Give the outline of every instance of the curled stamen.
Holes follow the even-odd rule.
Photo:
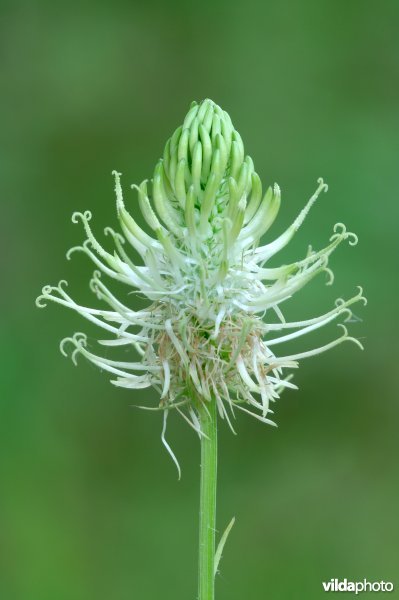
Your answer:
[[[50,295],[51,293],[53,288],[49,285],[45,285],[42,289],[42,294],[37,297],[35,301],[36,306],[40,308],[43,308],[47,306],[47,302],[44,301],[50,299]]]
[[[326,266],[323,270],[327,275],[327,279],[326,284],[327,286],[331,286],[333,284],[334,280],[334,274],[331,268],[327,267]]]
[[[91,211],[87,210],[83,213],[79,212],[78,211],[73,213],[71,219],[74,224],[76,224],[80,221],[84,224],[85,224],[92,219],[92,215]]]
[[[64,297],[65,293],[61,286],[67,286],[68,284],[66,280],[60,280],[57,286],[45,285],[42,289],[42,294],[37,298],[35,302],[37,307],[42,308],[47,306],[46,300],[53,300],[57,297],[51,295],[53,292],[57,292]]]
[[[69,357],[65,349],[65,344],[72,344],[75,348],[71,356],[75,366],[76,364],[74,357],[76,350],[80,351],[81,347],[86,346],[87,344],[87,337],[84,333],[78,332],[71,337],[67,337],[62,340],[59,345],[61,353],[66,357]]]
[[[351,309],[346,306],[345,307],[345,303],[343,299],[340,298],[336,300],[335,304],[339,310],[340,315],[341,314],[346,314],[345,319],[344,317],[344,322],[351,322],[351,321],[353,314]]]
[[[362,302],[364,306],[366,306],[368,301],[367,302],[367,298],[363,296],[363,289],[361,286],[357,286],[357,287],[359,291],[357,296],[356,297],[357,300]]]
[[[101,271],[100,271],[96,269],[93,273],[92,277],[89,282],[89,287],[92,292],[99,298],[101,298],[102,297],[100,292],[99,283],[101,283],[100,279],[101,277]]]
[[[349,246],[355,246],[358,242],[358,237],[355,233],[347,231],[346,226],[342,223],[336,223],[333,229],[334,233],[330,238],[331,242],[338,240],[349,239]]]
[[[74,252],[78,251],[79,252],[85,252],[85,248],[82,246],[76,246],[71,248],[67,251],[66,256],[67,260],[71,260],[71,256]]]
[[[334,226],[333,230],[335,234],[341,235],[345,235],[346,231],[346,227],[343,223],[339,222],[337,222]]]
[[[111,227],[107,226],[104,230],[104,233],[107,237],[107,235],[111,235],[114,240],[118,240],[121,244],[125,244],[125,240],[123,236],[117,232],[114,231]]]
[[[281,363],[284,361],[298,360],[320,354],[336,346],[344,341],[351,341],[357,345],[360,349],[364,349],[360,341],[353,337],[349,336],[347,328],[341,323],[337,326],[342,328],[344,332],[342,336],[323,346],[312,350],[288,356],[278,358],[276,362]]]
[[[328,192],[328,184],[325,183],[322,177],[318,178],[317,183],[319,184],[320,188],[320,192],[323,191],[326,193]]]
[[[360,341],[356,338],[349,336],[348,331],[345,325],[341,323],[337,326],[342,328],[344,333],[343,334],[341,338],[338,339],[341,341],[350,341],[354,343],[362,350],[364,350],[364,348]]]
[[[77,360],[76,358],[79,353],[81,353],[81,349],[80,347],[76,347],[76,349],[72,352],[71,357],[71,359],[74,365],[77,366]]]
[[[348,242],[350,246],[354,246],[357,245],[358,241],[358,237],[355,233],[351,232],[348,232],[347,237],[348,238],[350,238],[350,241]]]
[[[45,308],[47,305],[46,301],[45,303],[46,297],[45,295],[41,295],[36,298],[35,303],[38,308]]]

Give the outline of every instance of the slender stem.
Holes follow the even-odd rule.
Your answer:
[[[198,600],[214,600],[214,572],[215,550],[216,508],[217,464],[217,424],[216,403],[214,398],[200,410],[201,429],[205,436],[201,436],[201,468],[200,501],[199,546],[199,587]]]

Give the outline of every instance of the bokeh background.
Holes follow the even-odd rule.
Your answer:
[[[128,204],[134,213],[137,203],[127,185],[148,178],[168,136],[180,123],[192,100],[210,97],[229,111],[265,184],[279,182],[283,195],[282,210],[272,232],[279,234],[294,218],[323,176],[330,186],[289,248],[278,259],[285,262],[303,256],[310,242],[316,249],[326,242],[336,221],[342,221],[359,235],[358,247],[341,246],[330,261],[337,277],[331,289],[318,279],[287,305],[288,315],[306,318],[329,310],[337,296],[349,297],[361,283],[369,300],[368,308],[358,307],[351,331],[365,343],[364,353],[349,343],[304,363],[294,377],[301,390],[285,393],[276,407],[277,431],[242,415],[234,438],[223,422],[220,426],[218,520],[221,531],[234,514],[237,520],[224,554],[217,589],[219,600],[323,598],[322,581],[339,578],[394,581],[399,591],[398,370],[398,248],[399,6],[396,1],[332,0],[278,1],[127,2],[1,0],[1,97],[0,185],[1,189],[0,525],[1,549],[0,597],[5,600],[67,600],[196,599],[199,442],[185,422],[169,418],[168,438],[183,467],[183,479],[178,483],[174,465],[160,443],[161,416],[132,408],[132,404],[156,404],[155,392],[131,393],[111,387],[107,376],[83,361],[77,369],[57,351],[59,339],[82,329],[94,338],[97,332],[75,315],[53,304],[40,312],[33,303],[43,284],[69,279],[71,292],[84,303],[91,301],[88,286],[91,265],[82,254],[67,263],[64,252],[84,238],[81,228],[70,223],[73,210],[93,210],[95,231],[116,223],[111,169],[122,171]],[[338,334],[334,325],[297,344],[301,350],[324,344]]]

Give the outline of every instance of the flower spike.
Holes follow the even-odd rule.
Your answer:
[[[133,186],[145,224],[142,228],[124,205],[120,173],[114,171],[117,214],[121,232],[106,227],[105,234],[114,248],[107,251],[93,234],[90,211],[74,213],[71,221],[83,223],[86,240],[68,252],[68,259],[75,251],[84,252],[96,267],[89,285],[101,305],[92,309],[75,302],[66,290],[66,282],[44,287],[36,302],[41,308],[51,301],[73,310],[108,333],[110,339],[98,339],[99,344],[110,348],[122,346],[130,352],[127,360],[106,358],[93,351],[85,335],[78,333],[61,341],[62,355],[70,355],[76,365],[78,354],[113,376],[112,384],[128,389],[154,387],[159,394],[159,406],[152,409],[164,411],[162,440],[180,472],[177,460],[165,438],[169,410],[175,409],[201,437],[205,435],[201,428],[200,414],[214,399],[219,416],[226,421],[231,430],[236,408],[268,424],[276,425],[269,417],[273,412],[270,407],[285,389],[297,389],[285,372],[297,367],[300,360],[319,354],[348,340],[363,348],[341,322],[342,335],[320,347],[279,356],[272,351],[286,342],[299,340],[333,321],[353,322],[352,307],[357,302],[367,303],[362,290],[348,300],[338,299],[331,310],[315,317],[289,322],[283,317],[282,304],[322,272],[327,274],[327,285],[333,284],[333,273],[329,265],[330,256],[344,240],[355,246],[358,238],[341,223],[335,225],[328,245],[320,250],[309,249],[307,255],[290,264],[277,267],[269,265],[270,259],[286,246],[302,225],[320,194],[329,188],[320,177],[314,193],[288,229],[275,239],[259,246],[260,240],[271,228],[281,206],[281,190],[277,184],[264,188],[240,136],[227,113],[208,98],[200,103],[193,103],[183,121],[166,143],[162,158],[156,164],[152,179]],[[102,276],[128,285],[128,291],[117,296]],[[147,299],[148,307],[135,311],[131,304],[132,292]]]

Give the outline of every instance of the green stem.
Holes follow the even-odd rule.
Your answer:
[[[215,552],[216,510],[217,464],[217,424],[216,401],[213,399],[200,409],[200,419],[202,432],[206,435],[201,436],[201,468],[200,501],[199,546],[199,587],[198,600],[214,600],[214,574]]]

